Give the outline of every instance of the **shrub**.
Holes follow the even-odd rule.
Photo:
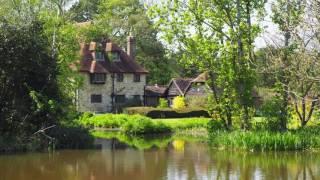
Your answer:
[[[223,122],[222,122],[218,120],[212,120],[208,122],[208,124],[207,128],[209,133],[214,133],[222,130],[226,130],[224,125]]]
[[[185,98],[181,96],[178,96],[173,99],[173,103],[172,108],[175,109],[184,109],[186,106],[185,102]]]
[[[177,110],[168,108],[164,108],[158,109],[160,108],[144,107],[130,107],[132,108],[128,108],[124,109],[124,113],[133,115],[134,114],[138,114],[146,116],[152,118],[176,118],[203,117],[209,117],[209,115],[207,111],[202,109],[196,109],[188,108]]]
[[[251,123],[254,130],[262,130],[277,131],[281,129],[280,125],[278,117],[279,117],[281,112],[279,111],[280,103],[279,105],[280,101],[276,98],[273,98],[266,100],[261,107],[259,114],[260,115],[263,117],[260,121]]]
[[[160,98],[159,101],[159,105],[156,107],[161,108],[168,108],[168,101],[166,99],[162,98]]]
[[[88,129],[81,127],[77,125],[73,124],[74,125],[68,125],[58,126],[48,131],[48,135],[55,138],[55,147],[58,149],[80,149],[89,148],[93,146],[93,143],[94,139],[90,134],[88,130]]]
[[[117,114],[101,114],[86,118],[80,118],[79,123],[84,126],[92,128],[96,127],[101,128],[120,128],[121,131],[127,134],[142,134],[155,133],[170,132],[171,130],[169,126],[167,126],[160,122],[156,122],[149,118],[141,115],[137,115]]]
[[[188,108],[201,108],[206,109],[207,107],[208,101],[208,97],[206,96],[191,96],[186,98],[186,103]]]
[[[83,115],[85,116],[80,117],[79,122],[82,125],[86,127],[93,128],[93,127],[104,128],[119,128],[121,125],[122,124],[128,120],[129,116],[124,114],[96,114],[98,115],[88,116]]]

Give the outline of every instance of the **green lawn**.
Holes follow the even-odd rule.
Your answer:
[[[174,130],[177,129],[184,129],[201,128],[206,128],[208,123],[210,120],[210,118],[179,118],[175,119],[154,119],[154,121],[156,121],[161,122],[170,127]]]

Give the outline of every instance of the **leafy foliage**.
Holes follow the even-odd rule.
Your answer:
[[[168,101],[164,98],[160,98],[159,101],[159,105],[156,107],[161,108],[168,108]]]
[[[188,108],[200,108],[207,109],[208,103],[208,97],[206,96],[196,96],[192,97],[186,97],[185,100],[186,104]]]
[[[133,118],[128,121],[122,125],[121,130],[123,132],[127,134],[131,134],[135,135],[140,134],[161,133],[170,132],[171,130],[168,126],[161,122],[156,121],[152,121],[151,119],[144,117],[140,117],[138,118]]]
[[[171,130],[168,126],[160,122],[153,121],[149,118],[144,116],[138,115],[115,114],[104,114],[91,116],[87,116],[87,114],[85,114],[79,119],[79,123],[86,127],[91,127],[91,128],[95,127],[102,128],[120,128],[122,132],[129,134],[142,134],[157,133],[170,132]]]
[[[276,69],[277,73],[275,74],[277,82],[275,87],[278,94],[277,95],[278,100],[281,101],[279,108],[280,112],[279,117],[280,125],[282,130],[287,130],[287,122],[289,118],[289,85],[292,81],[292,77],[294,77],[293,71],[290,71],[293,67],[291,63],[292,59],[295,56],[294,53],[297,46],[293,37],[295,33],[293,32],[298,29],[299,25],[302,21],[304,14],[305,8],[305,1],[300,1],[294,0],[289,2],[282,0],[278,0],[273,3],[272,8],[272,18],[273,22],[279,26],[279,28],[283,35],[284,40],[281,46],[280,50],[275,56],[272,61],[275,66],[269,64],[269,67],[274,68],[270,71],[274,71]]]
[[[98,5],[103,1],[101,0],[80,0],[75,3],[74,3],[70,9],[67,13],[70,19],[77,22],[84,22],[88,21],[93,20],[94,16],[98,13]]]
[[[250,109],[253,105],[251,95],[255,80],[255,75],[252,66],[250,62],[254,60],[253,51],[253,40],[258,34],[260,30],[258,25],[251,22],[251,16],[255,13],[263,12],[264,0],[248,1],[235,1],[231,0],[225,1],[205,1],[191,0],[189,1],[168,1],[166,5],[156,5],[150,8],[149,12],[151,17],[153,17],[156,24],[164,33],[162,37],[164,40],[176,48],[182,53],[182,63],[190,66],[197,67],[200,71],[204,71],[208,72],[210,77],[209,84],[212,90],[213,100],[216,106],[213,108],[220,119],[225,122],[226,126],[232,127],[232,115],[241,115],[243,120],[243,128],[249,129]]]
[[[173,99],[173,103],[172,108],[175,109],[182,109],[186,108],[185,98],[181,96],[178,96]]]
[[[39,128],[55,122],[61,110],[58,105],[60,99],[56,77],[56,62],[51,56],[47,48],[49,44],[48,40],[42,34],[43,28],[43,24],[35,20],[29,25],[23,25],[19,24],[15,25],[10,24],[5,20],[1,20],[0,24],[1,28],[0,37],[1,40],[0,45],[0,85],[1,89],[0,100],[0,132],[16,133],[18,135],[24,135],[33,132]]]
[[[0,46],[0,108],[0,134],[9,137],[14,137],[18,142],[30,144],[40,144],[34,147],[41,147],[48,139],[35,137],[33,133],[41,129],[55,124],[59,126],[63,120],[71,121],[76,115],[72,101],[75,96],[75,90],[80,81],[75,72],[70,67],[76,59],[76,55],[79,47],[76,38],[76,32],[74,26],[70,24],[64,19],[62,6],[66,3],[64,1],[0,1],[4,8],[0,8],[1,17],[0,22],[1,29],[0,36],[1,41]],[[77,134],[80,137],[80,133],[70,133],[62,137],[75,138],[71,135]],[[34,140],[31,142],[27,141],[30,138]],[[84,136],[89,135],[82,131]],[[68,127],[60,127],[63,129]]]
[[[281,130],[279,119],[278,117],[279,117],[281,112],[280,112],[279,108],[281,101],[279,101],[279,99],[275,97],[272,98],[264,101],[264,102],[260,110],[261,110],[261,114],[264,120],[261,122],[260,122],[253,126],[255,130],[263,130],[277,131]]]

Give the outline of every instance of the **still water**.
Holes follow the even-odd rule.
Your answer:
[[[160,147],[156,146],[152,146],[147,148],[138,148],[121,143],[114,139],[110,140],[97,140],[97,144],[101,144],[100,149],[94,150],[65,150],[52,153],[36,153],[12,155],[0,155],[0,180],[110,180],[202,180],[225,179],[268,179],[272,180],[279,179],[320,179],[320,153],[302,152],[274,152],[264,153],[244,152],[226,151],[209,148],[208,144],[203,142],[174,139],[166,143]]]

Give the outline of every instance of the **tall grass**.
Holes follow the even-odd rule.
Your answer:
[[[320,128],[314,128],[313,130],[309,129],[302,129],[293,131],[283,132],[257,131],[247,132],[238,130],[229,132],[230,131],[218,131],[211,133],[209,138],[211,145],[219,148],[228,149],[239,149],[257,151],[262,151],[275,150],[279,151],[286,150],[301,150],[316,149],[320,148]]]

